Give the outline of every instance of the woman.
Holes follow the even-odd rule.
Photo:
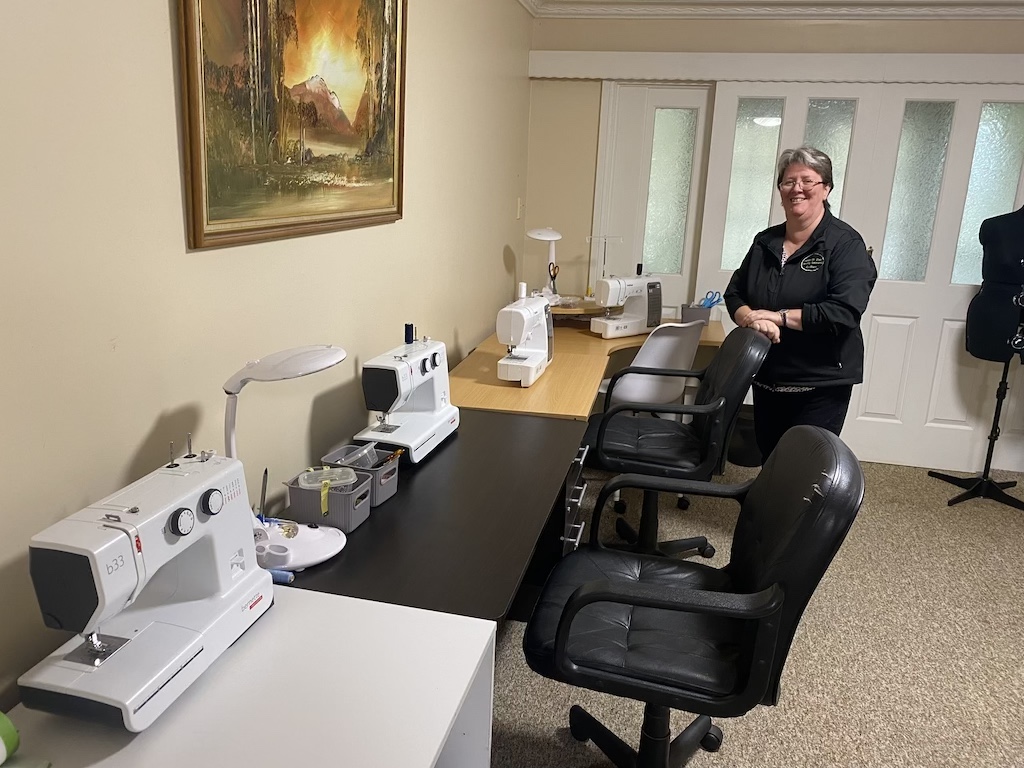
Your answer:
[[[729,313],[738,326],[754,328],[774,342],[755,380],[753,390],[755,436],[763,459],[767,459],[784,433],[792,426],[803,424],[823,427],[838,435],[844,423],[854,384],[862,382],[864,349],[860,323],[876,278],[876,268],[859,233],[831,214],[827,198],[833,187],[832,162],[826,154],[809,146],[783,152],[778,163],[777,185],[787,221],[758,234],[739,268],[734,272],[724,296]]]

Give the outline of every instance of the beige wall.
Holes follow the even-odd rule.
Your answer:
[[[598,124],[595,118],[600,111],[601,83],[589,81],[554,81],[534,80],[531,84],[531,101],[526,220],[527,229],[550,227],[560,232],[564,238],[556,243],[556,259],[560,268],[556,286],[560,294],[582,296],[586,290],[590,246],[586,239],[591,230],[597,152]],[[542,287],[546,277],[547,243],[527,239],[524,248],[526,258],[524,273],[530,289]]]
[[[192,431],[195,447],[223,450],[223,382],[249,359],[298,344],[337,343],[350,353],[339,367],[304,380],[247,387],[239,401],[238,444],[252,499],[266,465],[275,496],[282,480],[366,424],[358,376],[359,362],[401,343],[405,321],[446,342],[455,361],[493,331],[494,313],[509,298],[524,237],[515,202],[526,194],[529,16],[516,0],[411,2],[408,18],[404,218],[397,224],[204,252],[186,250],[176,57],[176,3],[118,2],[98,11],[91,4],[0,4],[0,75],[5,104],[0,136],[4,157],[0,204],[0,317],[2,460],[6,482],[0,513],[0,706],[11,702],[14,678],[65,638],[42,626],[27,574],[27,546],[30,535],[157,467]]]
[[[675,52],[727,52],[906,53],[1024,53],[1024,20],[908,20],[822,21],[738,19],[644,20],[624,21],[616,20],[538,19],[533,22],[531,45],[532,50]]]

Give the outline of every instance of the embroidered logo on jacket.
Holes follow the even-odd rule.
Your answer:
[[[801,269],[806,272],[815,272],[821,269],[824,264],[824,256],[820,253],[816,252],[810,254],[803,258],[800,264]]]

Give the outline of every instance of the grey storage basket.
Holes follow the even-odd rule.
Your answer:
[[[346,461],[346,457],[365,447],[360,445],[342,445],[323,456],[321,460],[324,466],[351,466],[359,473],[366,472],[372,476],[370,506],[376,507],[394,495],[397,490],[398,480],[399,458],[395,458],[382,465],[367,469],[351,465]],[[392,451],[379,449],[375,449],[376,458],[374,463],[383,461],[391,455]]]
[[[368,472],[356,471],[356,481],[348,488],[329,488],[327,496],[328,503],[326,515],[322,513],[321,490],[304,488],[298,485],[298,474],[287,482],[289,502],[289,510],[282,516],[300,523],[313,523],[335,527],[346,533],[352,532],[368,518],[371,505],[370,501],[372,477]]]

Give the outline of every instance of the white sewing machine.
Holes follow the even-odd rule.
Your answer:
[[[46,626],[79,633],[18,679],[21,700],[27,707],[118,724],[135,733],[146,728],[264,613],[273,602],[271,574],[257,565],[250,508],[242,465],[237,460],[203,453],[176,460],[96,503],[50,526],[30,540],[29,566],[38,601]]]
[[[369,411],[378,413],[369,426],[354,437],[358,440],[375,441],[406,448],[410,461],[418,462],[459,427],[459,409],[450,403],[448,362],[444,342],[426,338],[404,344],[364,363],[361,377],[365,405]]]
[[[621,314],[613,316],[609,313],[605,316],[592,318],[590,328],[591,332],[599,334],[604,338],[613,338],[638,335],[656,327],[662,322],[662,297],[661,282],[658,278],[638,276],[631,278],[603,278],[597,281],[595,295],[597,304],[606,308],[606,312],[612,308],[622,306],[623,310]]]
[[[499,342],[507,346],[508,354],[498,361],[498,378],[505,381],[519,382],[522,387],[529,387],[539,378],[552,358],[553,348],[553,330],[550,304],[544,296],[526,297],[526,283],[519,283],[519,299],[499,310],[496,322],[496,335]]]

